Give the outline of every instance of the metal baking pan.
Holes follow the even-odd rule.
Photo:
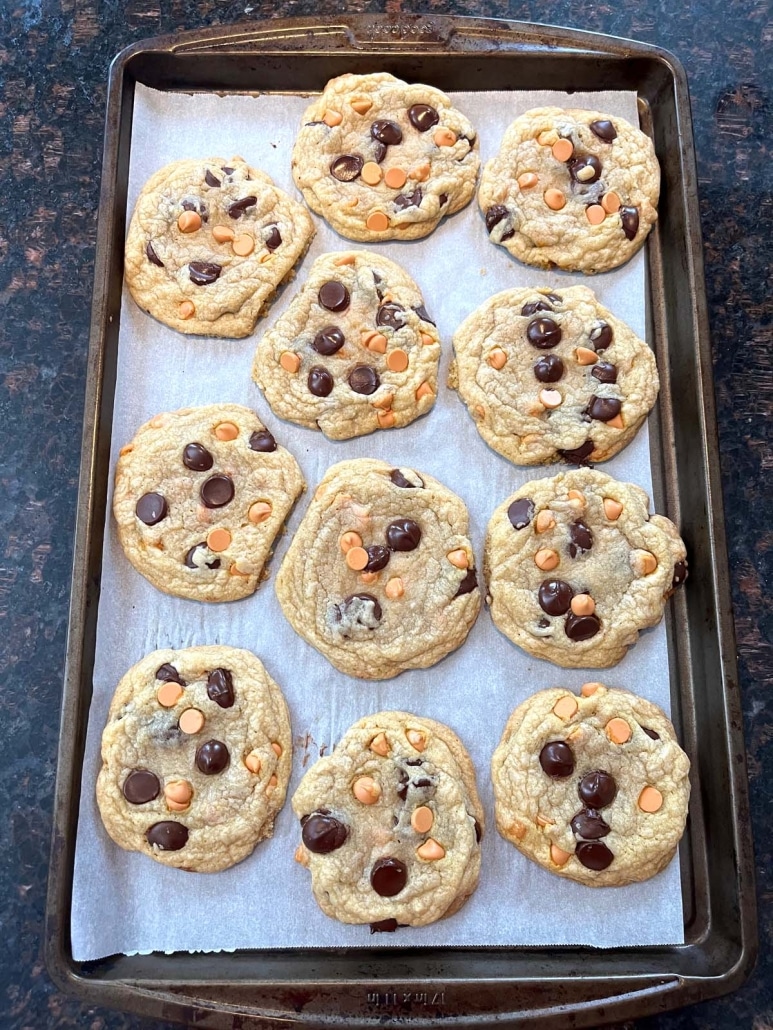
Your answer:
[[[137,43],[116,57],[110,73],[70,618],[46,927],[46,960],[56,984],[89,1002],[207,1027],[374,1026],[397,1019],[419,1028],[439,1022],[461,1027],[493,1023],[521,1027],[586,1027],[656,1012],[731,992],[748,976],[756,956],[756,916],[744,749],[724,533],[691,117],[685,73],[673,55],[651,46],[562,28],[463,17],[346,15],[336,18],[284,20],[191,32]],[[643,129],[652,135],[663,174],[659,221],[648,241],[650,335],[661,373],[661,396],[652,418],[656,506],[681,525],[690,561],[690,580],[667,609],[674,721],[693,764],[691,814],[681,850],[685,924],[685,945],[601,950],[580,947],[336,949],[112,957],[89,963],[74,962],[69,944],[70,905],[83,750],[91,692],[121,300],[126,199],[134,88],[138,82],[160,90],[236,92],[313,92],[336,74],[381,70],[447,90],[636,90]]]

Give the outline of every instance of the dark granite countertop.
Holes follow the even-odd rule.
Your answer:
[[[113,54],[137,39],[177,30],[257,18],[340,12],[340,0],[52,0],[10,0],[0,5],[0,162],[3,184],[0,205],[0,409],[5,438],[0,472],[0,741],[0,890],[4,956],[0,968],[0,1026],[17,1028],[70,1027],[151,1028],[162,1024],[84,1006],[58,992],[45,973],[41,946],[46,884],[93,269],[107,69]],[[773,535],[769,513],[773,500],[773,291],[770,286],[773,227],[772,99],[773,14],[767,0],[621,0],[584,5],[562,0],[522,3],[492,0],[357,2],[350,11],[427,11],[531,20],[604,32],[658,44],[675,52],[687,68],[693,105],[727,531],[750,778],[760,919],[760,961],[748,984],[729,997],[634,1024],[652,1030],[747,1028],[761,1030],[773,1026],[773,924],[771,912],[773,830],[768,819],[773,791]]]

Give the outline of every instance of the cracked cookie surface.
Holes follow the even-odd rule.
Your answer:
[[[239,158],[212,158],[175,161],[156,172],[143,188],[137,200],[126,240],[125,279],[136,303],[154,317],[174,329],[187,334],[239,338],[251,334],[263,308],[307,248],[315,229],[305,208],[274,185],[270,177]]]
[[[461,741],[446,725],[408,713],[388,711],[363,718],[346,732],[331,755],[321,759],[303,776],[291,804],[301,823],[302,840],[295,858],[311,871],[313,894],[324,913],[345,923],[370,924],[372,932],[390,932],[401,926],[422,926],[457,912],[478,884],[484,815],[477,793],[473,765]]]
[[[276,580],[276,594],[292,628],[343,673],[365,679],[388,679],[407,669],[429,667],[463,643],[479,612],[481,601],[469,531],[469,516],[464,502],[431,475],[372,459],[354,459],[332,466],[321,481],[285,556]]]
[[[275,817],[284,804],[292,759],[292,739],[287,707],[282,693],[255,655],[242,649],[214,645],[152,652],[129,670],[116,687],[102,739],[102,764],[96,790],[100,813],[108,834],[122,848],[143,853],[163,864],[190,871],[217,872],[246,859],[259,841],[272,835]]]
[[[160,591],[189,599],[214,602],[236,600],[256,591],[275,538],[305,484],[296,459],[276,441],[254,413],[241,405],[222,404],[159,414],[139,428],[132,442],[122,448],[116,468],[113,510],[122,547],[131,564]]]
[[[590,288],[579,286],[562,289],[513,289],[496,294],[472,313],[454,334],[455,363],[448,382],[458,390],[486,443],[514,463],[528,465],[564,460],[575,463],[606,460],[624,448],[633,438],[657,399],[659,381],[654,355],[645,342],[598,302]]]
[[[649,497],[636,485],[621,482],[595,470],[585,468],[526,483],[495,511],[488,525],[484,561],[492,619],[501,632],[530,654],[565,667],[602,668],[617,664],[637,641],[640,631],[660,622],[667,599],[687,576],[686,551],[675,525],[663,515],[649,515]]]
[[[506,131],[498,155],[487,163],[482,173],[478,199],[491,241],[506,248],[519,261],[542,268],[554,267],[591,274],[608,270],[627,262],[641,247],[657,217],[660,180],[660,170],[651,139],[623,118],[589,110],[548,107],[530,110],[515,120]]]
[[[294,146],[292,161],[294,178],[308,205],[344,237],[363,242],[417,239],[432,232],[444,216],[457,212],[473,198],[479,168],[478,143],[474,127],[440,90],[421,84],[408,84],[385,72],[363,75],[345,74],[329,81],[321,95],[307,108]]]
[[[347,439],[374,431],[407,425],[432,407],[437,393],[437,372],[441,349],[438,333],[424,306],[421,292],[407,273],[395,263],[372,252],[347,252],[321,255],[313,264],[306,282],[283,315],[261,338],[254,357],[253,376],[277,416],[322,432],[331,439]]]
[[[553,873],[590,886],[619,886],[648,879],[669,865],[684,831],[690,793],[689,760],[679,745],[671,722],[658,706],[626,690],[610,689],[599,683],[584,684],[580,696],[558,687],[535,693],[513,712],[491,762],[498,832],[532,860]]]

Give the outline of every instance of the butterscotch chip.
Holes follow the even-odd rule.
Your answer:
[[[232,241],[235,237],[235,233],[233,229],[227,226],[217,225],[213,227],[212,232],[213,238],[219,243],[224,243]]]
[[[190,300],[185,300],[179,304],[178,312],[180,319],[187,320],[192,319],[196,312],[195,305]]]
[[[374,162],[366,162],[363,166],[360,174],[364,182],[370,185],[376,185],[382,180],[382,171],[379,165]]]
[[[571,857],[571,853],[563,850],[555,844],[550,844],[550,860],[555,866],[562,867],[566,864]]]
[[[595,364],[599,359],[598,354],[594,351],[584,347],[578,347],[575,352],[576,359],[579,365],[584,365]]]
[[[383,397],[371,402],[372,406],[376,408],[386,409],[390,409],[394,401],[394,394],[385,394]]]
[[[234,254],[241,257],[246,257],[252,254],[255,248],[255,240],[250,234],[243,234],[236,237],[232,242],[232,249]]]
[[[357,571],[361,571],[367,566],[369,559],[368,552],[362,547],[354,546],[349,548],[346,554],[346,563],[350,569]]]
[[[623,510],[623,505],[619,502],[611,498],[604,498],[603,503],[604,512],[607,518],[611,521],[616,521],[619,517]]]
[[[440,128],[435,131],[433,135],[434,141],[438,147],[451,147],[455,145],[457,141],[456,133],[451,130],[444,128]]]
[[[382,790],[379,784],[369,776],[363,776],[355,780],[352,789],[355,798],[361,803],[369,806],[375,804],[381,796]]]
[[[605,212],[612,214],[618,212],[621,206],[621,202],[619,196],[614,192],[612,191],[603,195],[601,201],[601,205]]]
[[[405,592],[403,580],[399,577],[392,577],[387,582],[384,591],[387,597],[392,600],[396,600],[403,596]]]
[[[646,786],[642,791],[638,799],[638,807],[644,812],[651,813],[655,813],[659,811],[663,804],[663,795],[658,789],[651,786]]]
[[[340,112],[327,110],[323,115],[322,120],[327,126],[334,127],[342,123],[343,117]]]
[[[562,209],[566,203],[565,195],[559,189],[550,188],[545,191],[543,196],[545,204],[552,210],[557,211]]]
[[[425,861],[436,861],[444,858],[446,853],[444,848],[435,840],[430,838],[417,848],[417,853],[418,857]]]
[[[599,225],[604,222],[606,215],[604,208],[600,205],[589,205],[586,209],[586,218],[591,225]]]
[[[423,346],[431,346],[437,342],[434,338],[427,333],[422,332],[420,335],[421,342]]]
[[[606,724],[606,734],[613,743],[620,745],[630,741],[632,733],[630,725],[623,718],[613,718]]]
[[[560,406],[563,400],[561,393],[555,390],[542,389],[539,394],[539,399],[541,404],[550,409],[556,408]]]
[[[592,615],[595,610],[595,603],[592,597],[587,594],[577,594],[572,599],[570,607],[572,612],[578,616],[585,616]]]
[[[353,531],[348,531],[343,533],[339,540],[339,547],[345,555],[352,547],[357,547],[361,548],[363,542],[361,536],[357,533]]]
[[[503,368],[507,361],[507,354],[500,348],[494,348],[489,354],[487,359],[489,364],[495,369],[500,370]]]
[[[447,555],[448,560],[456,567],[462,569],[468,568],[469,564],[468,556],[465,550],[460,548],[452,551]]]
[[[214,434],[218,440],[225,441],[231,441],[237,439],[239,435],[239,428],[232,422],[222,422],[215,427]]]
[[[194,708],[188,708],[179,717],[178,724],[181,731],[189,735],[194,735],[199,733],[204,726],[205,720],[203,713],[199,710]]]
[[[620,413],[612,418],[606,421],[606,425],[615,429],[624,429],[624,423]]]
[[[180,231],[187,234],[194,232],[201,228],[202,222],[201,216],[197,212],[186,210],[181,213],[177,221],[177,225]]]
[[[434,396],[434,392],[428,382],[423,381],[416,390],[415,395],[417,402],[425,397],[430,397]]]
[[[247,768],[254,774],[259,774],[261,770],[262,764],[259,754],[253,751],[246,755],[244,761]]]
[[[384,232],[389,226],[389,219],[382,211],[374,211],[366,218],[366,227],[372,232]]]
[[[396,424],[396,416],[392,410],[387,410],[385,411],[379,411],[377,414],[378,425],[382,428],[393,428]]]
[[[557,161],[564,162],[568,161],[572,156],[574,149],[571,139],[561,138],[556,141],[552,146],[552,152],[553,156]]]
[[[537,175],[531,171],[520,175],[517,180],[518,186],[522,189],[528,189],[536,186],[539,180]]]
[[[300,359],[298,355],[292,352],[287,352],[282,353],[279,359],[280,366],[291,374],[297,373],[300,367]]]
[[[572,718],[578,710],[578,703],[575,697],[571,695],[564,695],[555,703],[552,710],[554,714],[563,720],[566,721]]]
[[[421,806],[413,810],[410,821],[413,829],[418,833],[425,834],[433,827],[434,817],[432,810],[426,806]]]
[[[268,502],[259,501],[252,504],[248,511],[248,517],[250,522],[254,524],[259,524],[269,519],[273,510],[272,505]]]
[[[221,552],[227,550],[232,542],[232,535],[229,530],[222,528],[216,528],[209,532],[206,539],[207,546],[214,552]]]
[[[398,372],[405,371],[409,363],[409,358],[405,351],[397,349],[388,353],[386,361],[388,367],[391,371]]]
[[[555,527],[556,522],[552,512],[548,509],[544,509],[537,514],[535,521],[535,531],[538,533],[546,532]]]
[[[589,697],[596,693],[600,689],[606,689],[603,684],[596,682],[591,682],[584,684],[581,688],[581,693],[583,697]]]
[[[415,750],[423,751],[425,750],[427,741],[427,736],[420,731],[413,729],[408,729],[406,732],[406,738]]]
[[[559,563],[559,556],[557,552],[550,548],[540,548],[534,557],[534,561],[538,568],[544,571],[549,571],[555,569]]]
[[[172,708],[183,695],[183,688],[178,682],[165,682],[158,688],[157,695],[157,699],[159,704],[166,708]]]
[[[385,173],[384,180],[387,186],[391,188],[398,189],[402,188],[407,180],[407,176],[404,170],[400,168],[391,168]]]
[[[372,102],[368,97],[363,99],[357,99],[350,102],[352,107],[358,114],[363,115],[367,113],[372,108]]]
[[[386,736],[383,732],[379,732],[373,739],[368,746],[373,752],[382,756],[385,756],[389,754],[389,745]]]

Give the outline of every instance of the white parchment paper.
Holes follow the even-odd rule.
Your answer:
[[[291,630],[274,596],[273,577],[307,504],[308,493],[300,500],[271,565],[272,576],[251,599],[213,606],[167,596],[155,590],[125,559],[110,515],[105,536],[93,694],[85,755],[72,903],[72,943],[75,960],[89,960],[119,952],[327,946],[518,945],[582,944],[603,947],[683,942],[683,918],[678,859],[650,882],[618,889],[590,889],[555,877],[524,858],[495,832],[489,771],[491,756],[511,710],[535,690],[557,684],[577,689],[590,678],[629,688],[670,710],[668,663],[664,626],[648,632],[616,668],[601,673],[565,670],[527,656],[497,631],[484,608],[464,647],[431,669],[408,672],[382,684],[356,680],[339,673]],[[475,763],[487,820],[480,887],[459,914],[428,927],[370,936],[367,928],[343,925],[323,915],[312,898],[309,873],[292,860],[300,832],[288,802],[277,819],[275,835],[239,866],[214,875],[188,875],[115,847],[102,827],[95,800],[100,739],[113,689],[126,670],[150,650],[210,643],[247,647],[257,653],[283,689],[291,711],[296,751],[290,796],[304,770],[359,717],[383,709],[406,709],[447,723],[462,737]],[[344,458],[371,456],[428,471],[462,496],[469,506],[478,568],[487,521],[496,506],[522,483],[558,469],[516,468],[484,445],[457,394],[442,387],[432,413],[406,428],[339,443],[276,419],[249,376],[253,351],[263,332],[287,306],[296,290],[291,283],[250,338],[235,342],[179,335],[145,315],[123,291],[111,466],[139,425],[160,411],[223,401],[249,405],[300,462],[311,492],[329,465]],[[493,293],[512,286],[589,284],[608,308],[645,336],[645,262],[643,252],[621,269],[592,278],[529,269],[489,242],[475,201],[421,242],[378,244],[377,249],[405,267],[418,283],[444,343],[439,382],[444,383],[452,355],[451,336],[463,319]],[[135,101],[127,214],[144,182],[160,167],[177,158],[240,155],[269,174],[280,187],[297,197],[290,171],[291,144],[308,100],[294,96],[226,97],[158,93],[138,85]],[[479,129],[482,160],[493,156],[508,124],[527,109],[546,104],[593,108],[637,121],[636,97],[631,93],[572,94],[536,93],[459,93],[453,99]],[[651,492],[648,432],[644,429],[626,450],[602,468]],[[298,272],[299,283],[319,253],[353,248],[314,215],[318,233]]]

